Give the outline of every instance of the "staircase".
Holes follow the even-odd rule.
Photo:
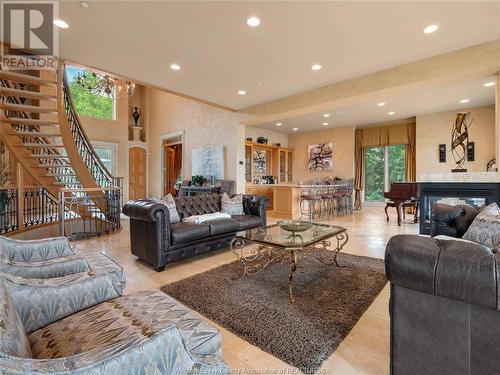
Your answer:
[[[121,179],[112,176],[100,160],[87,137],[72,103],[68,81],[62,63],[58,72],[39,71],[43,77],[31,75],[27,72],[11,72],[0,67],[0,93],[2,97],[0,108],[1,139],[11,154],[46,192],[52,200],[58,201],[66,196],[81,197],[86,195],[85,190],[94,192],[78,204],[58,203],[63,206],[62,218],[66,217],[87,219],[99,217],[103,220],[116,220],[116,215],[109,214],[109,203],[106,199],[107,189],[121,188]]]

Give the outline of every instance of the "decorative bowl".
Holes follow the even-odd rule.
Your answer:
[[[287,220],[289,221],[279,221],[278,224],[281,228],[287,231],[294,232],[302,232],[307,230],[311,228],[313,225],[311,222],[303,221]]]

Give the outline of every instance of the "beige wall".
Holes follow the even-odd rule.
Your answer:
[[[149,111],[147,118],[147,137],[150,148],[149,167],[149,196],[160,196],[162,189],[162,162],[161,153],[162,137],[175,132],[184,132],[183,177],[187,179],[191,178],[191,158],[193,149],[219,144],[224,145],[224,159],[225,179],[235,180],[237,185],[237,191],[244,191],[244,169],[239,166],[238,159],[244,160],[244,126],[239,124],[247,116],[238,113],[225,110],[196,101],[168,93],[157,89],[147,88],[146,92]]]
[[[336,176],[347,179],[354,177],[354,136],[355,126],[348,126],[350,127],[334,128],[320,131],[297,134],[291,134],[289,137],[289,147],[295,149],[295,182],[305,181],[316,177],[323,177]],[[308,158],[307,149],[309,144],[324,143],[330,142],[333,144],[333,171],[311,172],[307,170]]]
[[[416,117],[416,159],[417,181],[421,173],[442,172],[449,172],[456,167],[453,157],[450,152],[451,136],[451,132],[457,113],[461,111],[470,111],[473,121],[469,131],[470,141],[475,142],[475,162],[465,162],[464,167],[470,172],[486,171],[487,162],[495,157],[495,106],[482,106],[484,107],[466,108],[461,108],[453,111],[424,115]],[[438,152],[438,144],[446,144],[447,154],[447,163],[439,163]]]
[[[268,144],[280,143],[282,147],[288,147],[289,142],[289,138],[288,134],[278,132],[253,126],[245,126],[245,139],[249,137],[253,138],[253,142],[256,142],[258,137],[262,136],[268,138]]]

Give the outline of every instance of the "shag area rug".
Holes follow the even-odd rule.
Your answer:
[[[298,267],[294,275],[293,287],[296,303],[290,303],[288,292],[288,276],[289,268],[287,264],[273,263],[259,273],[239,279],[242,272],[241,262],[236,261],[162,287],[163,291],[254,345],[306,373],[313,373],[318,370],[322,362],[332,354],[354,326],[382,289],[387,281],[384,271],[384,262],[380,259],[357,256],[341,253],[338,259],[342,267],[328,266],[311,257],[299,258]]]

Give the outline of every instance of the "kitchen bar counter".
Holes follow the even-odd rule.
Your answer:
[[[269,215],[280,218],[293,219],[300,219],[300,203],[301,191],[309,189],[316,190],[330,189],[334,187],[341,187],[346,185],[341,184],[329,185],[310,185],[293,183],[271,184],[258,184],[246,183],[246,193],[251,194],[266,195],[269,199]]]
[[[274,184],[256,184],[246,183],[246,193],[251,194],[266,195],[269,199],[269,214],[275,217],[291,219],[298,219],[300,216],[300,194],[303,187],[297,184],[290,183]]]

